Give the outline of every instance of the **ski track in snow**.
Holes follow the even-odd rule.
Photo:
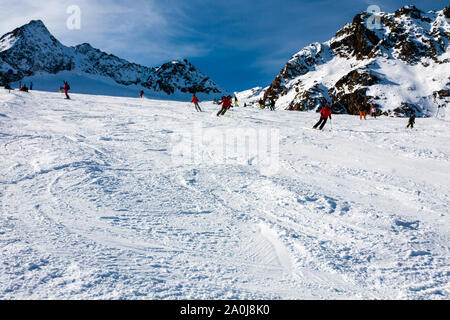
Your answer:
[[[309,129],[318,119],[318,114],[238,108],[230,111],[231,118],[210,117],[218,108],[217,104],[201,103],[204,113],[198,113],[187,103],[73,94],[73,101],[63,100],[60,94],[34,92],[29,94],[0,92],[0,299],[376,299],[450,299],[449,216],[450,164],[449,123],[435,119],[418,119],[414,131],[405,130],[407,119],[382,118],[364,121],[352,116],[335,116],[323,133]],[[239,165],[185,164],[171,161],[172,137],[180,130],[190,131],[199,120],[204,128],[280,128],[280,172],[271,176],[263,176],[250,158],[248,166]]]

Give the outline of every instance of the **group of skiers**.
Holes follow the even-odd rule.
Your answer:
[[[59,91],[61,94],[64,90],[65,96],[66,94],[66,99],[70,99],[70,97],[68,94],[69,89],[70,91],[70,87],[67,81],[63,81],[63,83],[64,85],[60,87]],[[29,88],[26,84],[22,84],[21,80],[19,83],[19,91],[26,92],[32,91],[33,89],[33,82],[31,82]],[[8,84],[5,87],[5,89],[12,90],[14,89]]]
[[[71,89],[67,81],[63,81],[63,86],[60,87],[59,92],[61,93],[64,91],[66,98],[66,99],[70,99],[70,97],[68,94],[69,90]],[[29,88],[26,84],[22,84],[22,81],[20,81],[19,84],[19,91],[24,92],[28,92],[33,90],[33,82],[30,82]],[[5,85],[5,89],[10,90],[15,90],[8,84]]]
[[[318,127],[321,131],[322,130],[327,122],[328,119],[332,120],[332,114],[333,106],[330,107],[330,105],[328,102],[327,105],[321,109],[320,114],[321,116],[319,121],[313,128],[313,129],[317,129]],[[409,119],[408,124],[406,128],[410,128],[413,129],[415,124],[416,115],[414,111],[411,111]],[[372,104],[370,107],[371,116],[375,118],[377,117],[377,115],[378,109]],[[360,110],[360,120],[362,120],[363,116],[365,120],[366,118],[366,109],[362,108]],[[439,108],[441,107],[440,105]]]
[[[33,82],[31,82],[29,87],[25,84],[22,85],[22,83],[20,80],[19,85],[19,91],[25,92],[29,92],[29,91],[33,90]],[[5,89],[10,91],[13,90],[14,90],[10,85],[8,82],[4,87]]]
[[[267,107],[265,106],[269,107],[270,111],[275,111],[275,100],[272,98],[268,100],[267,105],[265,100],[266,99],[260,99],[258,102],[259,106],[261,109],[265,109]]]
[[[360,119],[361,121],[363,117],[366,121],[367,113],[368,112],[370,112],[370,115],[375,118],[377,117],[377,115],[378,109],[373,104],[369,106],[364,106],[360,107]]]
[[[233,99],[231,95],[227,95],[229,96],[223,96],[221,101],[216,101],[216,103],[222,106],[218,113],[217,112],[217,117],[224,116],[229,109],[233,107]],[[202,110],[199,104],[199,99],[196,95],[195,92],[191,100],[191,101],[194,105],[197,112],[202,112]],[[236,96],[234,99],[234,106],[238,107],[238,100]]]
[[[297,108],[298,111],[309,111],[309,106],[307,105],[298,105]],[[289,107],[292,111],[294,109],[295,105],[294,101],[291,101],[289,105]]]
[[[19,91],[25,92],[32,91],[33,89],[33,82],[31,82],[29,87],[27,87],[25,83],[23,86],[21,80],[19,83]]]
[[[320,119],[312,128],[322,130],[329,119],[332,120],[332,113],[335,105],[331,106],[328,102],[320,111]],[[231,95],[227,96],[223,96],[221,102],[216,102],[222,106],[217,115],[219,117],[224,116],[229,109],[233,107],[233,99]],[[374,104],[367,106],[360,107],[360,120],[367,119],[367,112],[370,112],[370,115],[375,118],[377,117],[378,110]],[[66,99],[71,99],[68,93],[71,88],[67,81],[63,81],[64,85],[60,87],[59,93],[65,92]],[[197,112],[203,112],[199,104],[199,99],[194,92],[193,97],[191,101],[194,105]],[[415,112],[411,112],[407,127],[408,128],[414,128],[416,116]],[[31,82],[28,88],[25,83],[23,86],[21,81],[19,83],[19,91],[27,92],[33,88],[33,83]],[[275,111],[275,102],[273,98],[268,101],[268,106],[271,111]],[[258,102],[261,109],[265,109],[266,104],[264,99],[260,99]],[[237,97],[234,97],[234,106],[239,106]],[[145,92],[141,89],[139,97],[143,98]],[[13,90],[8,83],[4,88],[6,89]],[[301,107],[301,110],[309,111],[307,105],[305,108]],[[438,105],[438,113],[442,106]],[[293,102],[289,105],[293,107]],[[248,106],[245,102],[244,107]]]
[[[322,131],[328,121],[328,119],[332,120],[333,109],[339,108],[335,103],[330,107],[330,103],[327,103],[320,111],[320,119],[313,127],[314,130],[318,129]],[[218,104],[222,104],[222,107],[217,114],[218,117],[225,115],[226,113],[232,106],[233,101],[231,96],[224,96]],[[367,119],[367,112],[370,112],[370,115],[375,118],[377,117],[378,109],[373,103],[371,105],[360,108],[360,121],[362,118]],[[198,97],[194,94],[193,98],[191,100],[195,107],[197,112],[202,112],[199,103]],[[407,128],[413,128],[415,123],[415,119],[416,117],[415,112],[412,112],[410,116]],[[271,111],[275,111],[275,102],[273,99],[269,99],[268,105]],[[260,99],[258,102],[261,109],[264,109],[266,105],[264,99]],[[234,102],[235,106],[238,106],[238,100],[236,96]],[[305,107],[304,110],[307,111],[309,107]],[[291,105],[294,103],[292,101]]]
[[[63,86],[60,87],[59,92],[61,93],[64,91],[66,98],[66,99],[70,99],[70,97],[68,94],[70,87],[67,81],[63,81]],[[19,83],[19,91],[26,92],[32,91],[33,89],[33,82],[30,82],[30,86],[29,87],[25,84],[22,84],[21,80]],[[13,90],[8,83],[5,87],[6,88],[4,89]]]
[[[20,80],[19,85],[19,91],[25,92],[29,92],[29,91],[33,90],[33,82],[31,82],[29,87],[25,84],[22,85],[22,83]],[[9,85],[11,84],[7,83],[4,88],[8,90],[15,90]]]
[[[320,110],[321,117],[319,121],[313,128],[313,129],[317,129],[319,127],[320,130],[322,130],[327,122],[328,119],[332,119],[331,115],[332,113],[333,105],[331,108],[329,103],[327,103],[327,105]],[[409,119],[408,124],[406,128],[410,128],[413,129],[415,124],[416,115],[414,111],[411,111]],[[378,109],[372,104],[370,107],[371,116],[375,118],[377,117],[377,115]],[[365,120],[366,118],[366,113],[365,111],[362,107],[360,110],[360,120],[362,120],[363,116]],[[438,107],[441,108],[441,106]]]

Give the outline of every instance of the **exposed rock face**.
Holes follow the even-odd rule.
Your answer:
[[[41,21],[31,21],[30,23],[14,30],[0,38],[0,80],[3,85],[7,82],[13,82],[38,73],[56,74],[63,71],[68,71],[74,74],[86,74],[90,76],[106,77],[123,86],[137,85],[157,93],[161,92],[171,95],[177,93],[202,93],[208,95],[220,95],[226,92],[186,60],[169,62],[160,67],[150,68],[133,63],[96,49],[87,43],[71,47],[64,46],[52,35]]]
[[[442,99],[449,97],[450,97],[450,89],[444,89],[437,91],[433,92],[433,95],[435,98]],[[450,84],[448,84],[446,85],[450,87]]]
[[[450,6],[446,7],[444,10],[444,14],[447,19],[450,19]]]
[[[357,70],[353,70],[343,77],[338,81],[336,83],[334,88],[338,94],[344,91],[352,91],[356,88],[362,86],[367,87],[379,82],[381,80],[369,70],[359,69],[355,69]]]
[[[344,105],[348,113],[353,114],[357,114],[362,110],[366,110],[369,108],[369,104],[372,97],[367,95],[368,87],[380,82],[380,79],[369,70],[365,69],[357,69],[350,72],[339,80],[336,83],[334,87],[330,89],[329,93],[333,101],[337,101],[342,105]]]
[[[373,57],[376,53],[377,46],[381,41],[373,31],[369,30],[366,26],[365,14],[356,15],[351,25],[347,25],[336,34],[337,40],[331,42],[330,47],[334,53],[342,57],[347,58],[355,56],[357,60],[360,60]]]
[[[329,54],[328,49],[329,48],[318,43],[314,43],[301,51],[292,57],[278,75],[269,88],[265,91],[264,99],[269,99],[274,98],[275,100],[281,95],[286,95],[291,88],[287,87],[290,80],[306,74],[312,70],[318,65],[327,61],[325,57]]]
[[[415,116],[423,116],[423,110],[418,106],[414,104],[408,103],[403,102],[400,107],[397,108],[393,110],[394,114],[394,116],[401,117],[408,117],[413,113],[417,115]]]
[[[414,105],[420,110],[433,110],[445,98],[448,91],[448,74],[450,74],[450,26],[449,22],[450,6],[438,12],[424,12],[413,6],[406,6],[393,13],[381,13],[375,17],[381,28],[372,29],[370,22],[375,18],[370,13],[363,13],[356,15],[351,23],[346,25],[329,41],[321,44],[315,43],[305,48],[291,58],[277,76],[266,92],[265,99],[275,98],[277,107],[300,111],[299,105],[319,108],[328,102],[343,106],[337,112],[345,111],[351,114],[358,114],[362,105],[374,104],[388,115],[401,116],[415,109],[410,106]],[[426,83],[433,83],[429,88]],[[417,111],[418,115],[426,113]]]
[[[306,90],[299,90],[298,94],[295,97],[292,106],[289,106],[288,110],[304,111],[309,110],[313,110],[320,106],[322,106],[326,104],[328,100],[327,97],[327,90],[322,84],[316,83],[313,86]]]
[[[111,78],[119,84],[128,86],[133,84],[135,85],[140,84],[152,73],[153,69],[136,64],[106,53],[92,47],[90,44],[86,43],[73,47],[75,52],[74,57],[77,57],[73,60],[80,62],[73,63],[84,72],[91,74],[106,76]]]

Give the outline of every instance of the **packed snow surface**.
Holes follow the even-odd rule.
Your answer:
[[[64,100],[60,94],[33,91],[29,94],[1,89],[0,98],[0,299],[450,299],[450,221],[449,217],[450,163],[450,123],[436,118],[417,119],[414,130],[406,130],[407,120],[383,117],[364,121],[355,116],[335,115],[322,132],[310,129],[319,118],[317,113],[260,110],[253,108],[236,108],[229,112],[231,117],[216,118],[217,105],[201,102],[204,113],[197,113],[190,103],[72,94],[73,101]],[[269,174],[255,164],[254,157],[241,164],[201,161],[193,164],[172,150],[184,142],[178,139],[180,132],[191,133],[202,127],[205,141],[212,132],[236,132],[240,129],[279,130],[279,169]],[[207,151],[221,150],[224,146],[213,139]]]

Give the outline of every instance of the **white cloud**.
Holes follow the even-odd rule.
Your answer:
[[[140,63],[158,63],[175,58],[199,56],[207,52],[206,46],[199,44],[184,44],[171,41],[176,35],[185,32],[176,16],[182,13],[178,8],[167,10],[160,1],[152,0],[136,0],[132,1],[118,0],[107,1],[79,0],[49,0],[43,1],[23,0],[18,4],[11,6],[10,0],[0,0],[0,36],[33,20],[42,20],[53,35],[65,45],[74,45],[87,42],[100,49],[127,59],[133,60],[133,57],[139,57]],[[70,30],[67,26],[66,22],[70,15],[67,12],[67,8],[72,5],[78,5],[81,10],[81,30]]]

